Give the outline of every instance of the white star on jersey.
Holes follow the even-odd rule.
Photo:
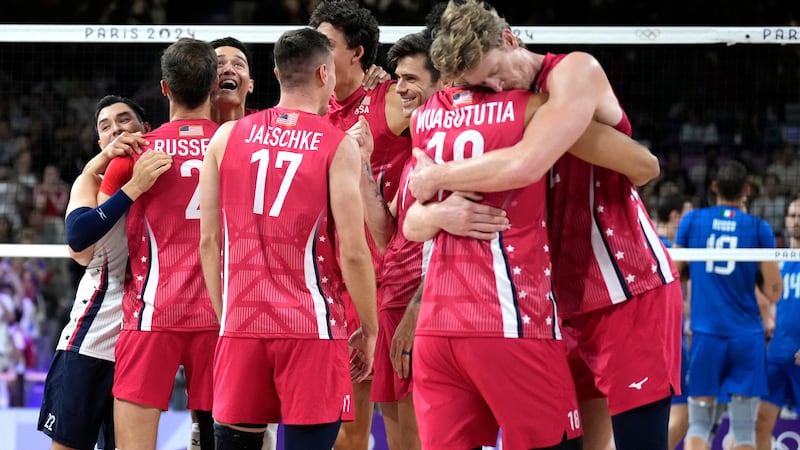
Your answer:
[[[147,257],[146,256],[142,256],[141,258],[141,262],[144,263],[148,262],[147,261]]]
[[[325,258],[322,256],[318,256],[318,261],[320,262],[324,262]]]
[[[137,281],[143,281],[144,277],[140,275],[138,276],[137,277]]]
[[[606,230],[605,234],[609,237],[614,235],[614,231],[610,228]]]
[[[529,324],[531,320],[529,316],[527,315],[523,315],[522,318],[524,324]]]
[[[520,275],[521,273],[521,268],[517,266],[513,268],[513,274],[516,275]]]
[[[334,319],[330,319],[330,322],[331,326],[335,326],[336,324],[336,320]]]
[[[549,268],[546,268],[544,272],[545,274],[545,275],[549,277],[551,274],[551,272]]]
[[[329,304],[333,304],[334,302],[333,298],[331,297],[329,297],[326,299]]]
[[[604,207],[603,205],[599,205],[597,208],[598,213],[603,213],[604,211]]]
[[[547,326],[548,324],[548,326],[552,324],[552,319],[549,315],[547,318],[546,316],[545,322]]]
[[[514,251],[514,247],[512,245],[508,245],[506,248],[506,250],[510,253]]]
[[[636,276],[632,274],[628,274],[630,275],[626,276],[626,281],[629,283],[633,283],[635,280]]]
[[[139,316],[139,311],[137,310],[133,312],[133,316],[134,318],[138,318]]]
[[[544,248],[544,252],[549,252],[549,247],[548,245],[544,245],[543,250]]]
[[[624,257],[624,252],[620,251],[617,251],[615,255],[616,259],[618,260],[622,260]]]
[[[525,298],[527,297],[527,293],[524,291],[520,291],[518,295],[519,298]]]
[[[319,239],[320,242],[325,242],[326,240],[325,236],[320,236]]]
[[[328,278],[324,276],[321,278],[321,282],[324,284],[328,282]]]

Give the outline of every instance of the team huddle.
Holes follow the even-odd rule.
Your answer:
[[[88,265],[49,375],[38,428],[53,438],[53,448],[93,448],[100,433],[100,448],[155,449],[160,412],[167,409],[177,369],[183,367],[199,449],[257,449],[274,447],[274,423],[283,422],[286,449],[367,449],[374,401],[380,404],[390,449],[472,449],[495,444],[500,433],[504,449],[646,449],[667,449],[671,397],[681,391],[682,289],[677,271],[636,189],[659,174],[658,159],[631,137],[631,125],[599,63],[588,53],[538,54],[526,49],[495,10],[483,2],[452,0],[431,12],[426,30],[403,37],[388,51],[387,66],[397,77],[369,83],[379,44],[377,20],[352,1],[326,0],[315,9],[309,27],[285,32],[274,45],[274,62],[281,95],[276,106],[258,112],[245,108],[245,98],[253,89],[247,47],[231,37],[210,42],[182,38],[163,52],[161,88],[170,105],[170,121],[151,131],[138,104],[112,95],[99,101],[96,112],[100,151],[74,183],[67,214],[67,240],[75,260]]]

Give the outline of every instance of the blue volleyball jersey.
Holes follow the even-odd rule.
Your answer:
[[[698,261],[688,263],[691,282],[691,327],[693,331],[723,336],[732,336],[764,332],[754,292],[759,262],[729,261]],[[690,211],[680,222],[674,243],[679,247],[716,249],[739,248],[775,248],[775,241],[773,231],[767,222],[755,216],[745,213],[739,209],[725,206],[717,206]]]
[[[777,304],[776,313],[776,326],[767,352],[768,360],[777,362],[790,360],[794,360],[794,355],[800,348],[800,299],[800,261],[787,261],[780,264],[783,278],[783,295]]]

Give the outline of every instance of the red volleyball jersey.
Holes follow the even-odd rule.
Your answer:
[[[550,265],[545,211],[546,183],[544,179],[522,189],[485,194],[483,203],[506,209],[511,226],[490,242],[460,237],[441,232],[433,239],[417,330],[418,335],[555,339],[560,337],[555,304],[550,287]],[[475,157],[487,152],[512,145],[521,140],[525,126],[525,112],[530,93],[525,91],[510,91],[495,93],[475,88],[453,88],[435,94],[415,116],[412,125],[415,146],[425,149],[430,157],[439,162]]]
[[[164,151],[174,158],[170,169],[159,177],[153,186],[136,200],[130,209],[126,225],[132,277],[126,281],[123,302],[123,329],[147,331],[201,331],[218,329],[218,323],[205,284],[200,264],[198,245],[200,237],[199,218],[199,172],[207,146],[218,125],[208,119],[189,119],[169,122],[143,136],[151,143],[143,151]],[[134,158],[115,158],[108,167],[100,189],[110,196],[132,177]]]
[[[241,118],[232,130],[220,167],[220,202],[223,233],[223,320],[221,334],[227,336],[314,339],[347,339],[344,310],[341,293],[344,287],[335,251],[336,245],[328,199],[329,185],[328,171],[332,160],[345,134],[320,115],[280,108],[272,108]]]
[[[549,196],[550,237],[553,268],[553,286],[561,315],[566,318],[625,301],[634,296],[677,280],[677,273],[670,257],[659,237],[635,186],[631,184],[627,177],[616,172],[589,164],[570,154],[565,154],[556,163],[550,173]],[[566,55],[547,53],[536,81],[536,91],[547,92],[547,78],[550,72]],[[631,124],[623,110],[623,118],[614,128],[631,136]]]

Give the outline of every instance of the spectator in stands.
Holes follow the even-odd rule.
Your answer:
[[[0,214],[0,243],[13,243],[16,241],[15,230],[14,224],[11,221],[8,216],[4,214]]]
[[[800,194],[800,161],[797,160],[797,149],[792,145],[786,144],[780,149],[775,151],[772,155],[772,162],[767,166],[766,173],[777,175],[781,183],[783,194],[791,198]]]
[[[767,221],[773,229],[775,236],[782,236],[785,230],[784,221],[784,215],[787,205],[787,197],[782,193],[781,184],[781,179],[775,173],[769,173],[764,176],[763,184],[759,195],[752,200],[749,207],[749,212],[754,215],[758,216]]]
[[[33,192],[34,202],[34,208],[42,213],[43,229],[44,234],[41,239],[45,243],[60,243],[65,242],[64,229],[64,217],[69,197],[69,187],[61,178],[58,166],[51,164],[44,168],[42,182],[36,185]]]

